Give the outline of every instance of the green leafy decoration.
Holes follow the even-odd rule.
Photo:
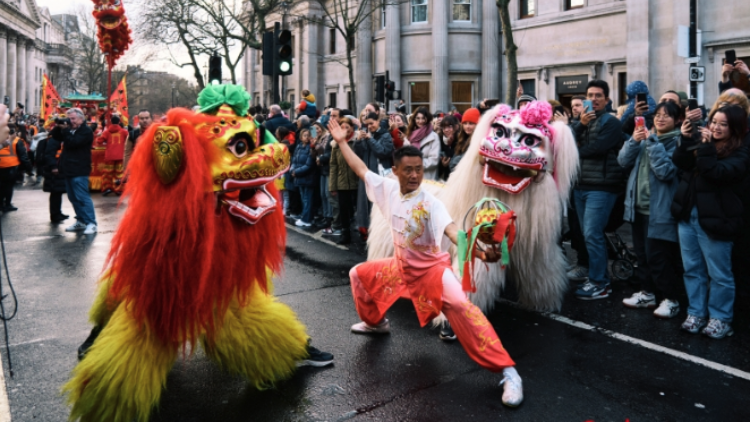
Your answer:
[[[216,111],[221,105],[225,104],[231,107],[237,116],[242,117],[246,116],[249,109],[251,96],[241,85],[223,84],[221,85],[210,85],[205,87],[200,93],[197,100],[201,113],[211,113]]]

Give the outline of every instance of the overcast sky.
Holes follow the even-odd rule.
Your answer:
[[[147,70],[154,70],[165,71],[180,76],[195,84],[192,68],[186,67],[180,68],[172,64],[168,59],[169,55],[165,53],[160,55],[163,59],[157,60],[153,60],[148,63],[141,63],[137,56],[133,54],[127,54],[118,62],[118,66],[130,64],[139,64]],[[76,10],[82,6],[92,11],[93,6],[93,2],[89,0],[36,0],[38,7],[47,7],[52,15],[68,13],[74,14]],[[133,16],[137,11],[137,5],[132,1],[125,0],[126,16]],[[137,33],[133,35],[137,38]]]

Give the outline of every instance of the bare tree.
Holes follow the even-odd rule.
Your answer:
[[[107,67],[105,57],[101,51],[97,39],[97,25],[91,13],[84,7],[79,7],[73,11],[78,20],[79,26],[79,32],[73,34],[74,39],[71,40],[74,47],[77,50],[74,73],[77,79],[81,80],[85,84],[88,94],[92,94],[96,91],[104,92],[102,86],[106,87],[107,71]]]
[[[515,104],[518,79],[517,80],[518,69],[517,58],[516,54],[518,49],[514,42],[509,9],[509,4],[511,0],[495,0],[498,10],[502,27],[504,42],[505,57],[507,65],[506,82],[505,103],[511,105]]]

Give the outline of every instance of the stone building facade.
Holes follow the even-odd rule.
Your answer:
[[[29,0],[0,0],[0,98],[8,97],[12,108],[17,102],[25,105],[27,110],[33,110],[36,84],[35,79],[35,68],[39,67],[38,52],[44,50],[44,45],[37,42],[37,30],[42,27],[42,20],[39,10],[34,2]]]
[[[389,71],[409,109],[423,104],[434,110],[464,109],[484,98],[502,98],[505,68],[502,47],[502,35],[495,2],[491,0],[410,0],[375,11],[357,34],[354,66],[357,91],[356,107],[348,96],[350,89],[343,40],[340,34],[319,22],[325,16],[316,1],[301,2],[282,15],[271,17],[268,22],[281,21],[294,33],[294,73],[283,80],[282,99],[297,103],[301,89],[308,89],[317,96],[319,106],[359,108],[372,99],[372,77]],[[678,54],[678,25],[689,26],[689,2],[676,0],[520,0],[511,2],[512,27],[518,50],[519,79],[526,90],[541,99],[557,99],[567,103],[572,95],[582,93],[588,80],[595,78],[606,80],[610,85],[615,106],[625,101],[624,89],[629,81],[642,80],[648,84],[654,97],[668,89],[688,91],[688,64]],[[699,102],[712,102],[717,96],[724,50],[735,49],[738,57],[750,59],[750,26],[746,23],[750,12],[750,2],[731,0],[723,3],[698,1],[698,26],[702,31],[699,66],[705,66],[706,80],[699,88]],[[249,50],[245,57],[244,83],[257,103],[270,105],[270,81],[261,75],[260,51]]]

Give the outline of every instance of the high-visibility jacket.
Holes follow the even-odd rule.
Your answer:
[[[19,166],[21,163],[18,157],[17,152],[17,145],[21,138],[17,136],[10,145],[0,149],[0,168],[6,168]]]

